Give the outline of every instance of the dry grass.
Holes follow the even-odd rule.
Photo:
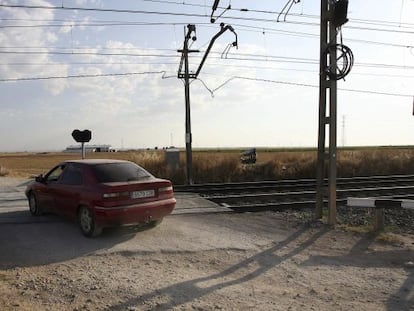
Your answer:
[[[315,178],[317,154],[315,150],[258,150],[258,162],[253,165],[244,165],[240,163],[239,158],[240,150],[221,150],[193,151],[193,173],[194,181],[198,183],[213,182],[231,182],[307,178]],[[387,148],[359,148],[338,151],[338,177],[345,177],[378,175],[401,174],[414,174],[414,149],[408,147],[404,148]],[[53,166],[66,159],[78,159],[80,154],[56,153],[17,153],[15,154],[0,154],[0,176],[6,175],[25,178],[45,172]],[[163,150],[150,150],[148,151],[105,153],[95,153],[87,154],[87,158],[109,158],[130,160],[139,164],[155,175],[161,177],[170,179],[177,184],[183,184],[186,180],[185,150],[180,152],[180,165],[176,168],[172,169],[167,166]]]
[[[377,240],[382,242],[396,245],[400,245],[404,243],[402,238],[401,235],[396,234],[391,232],[382,232],[382,233],[378,235]]]
[[[0,177],[5,176],[6,176],[10,173],[9,172],[5,167],[1,166],[0,167]]]

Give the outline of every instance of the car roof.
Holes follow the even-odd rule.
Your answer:
[[[104,164],[119,163],[131,163],[130,161],[111,159],[80,159],[78,160],[68,160],[63,162],[66,163],[78,163],[88,165]]]

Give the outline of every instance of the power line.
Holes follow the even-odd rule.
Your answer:
[[[178,59],[180,55],[174,54],[163,54],[141,53],[112,53],[68,51],[70,52],[60,51],[0,51],[0,54],[27,55],[55,55],[78,56],[111,56],[134,57],[149,57],[172,58]],[[266,55],[254,54],[232,53],[231,56],[224,57],[213,56],[209,58],[214,59],[221,59],[237,61],[271,62],[278,63],[312,64],[318,64],[318,60],[314,59],[306,58],[286,57],[282,56]],[[378,63],[355,63],[355,66],[360,67],[380,68],[401,69],[408,70],[414,69],[414,66]],[[217,52],[212,52],[212,54],[222,54]],[[201,56],[192,56],[195,58],[199,58]]]
[[[0,63],[0,66],[55,66],[78,65],[165,65],[169,66],[170,65],[175,66],[178,64],[175,62],[136,62],[138,61],[130,62],[124,61],[116,62],[112,61],[108,62],[88,62],[67,62],[63,63],[53,62],[14,62]],[[306,72],[318,74],[318,70],[309,70],[296,68],[276,67],[265,66],[251,65],[240,65],[221,63],[208,63],[212,66],[220,66],[236,68],[252,69],[269,70],[281,71],[300,72]],[[352,72],[353,75],[361,75],[370,76],[387,77],[414,78],[412,75],[392,74],[386,73],[380,74],[361,72],[363,73]]]
[[[107,77],[131,76],[134,75],[159,74],[162,74],[162,79],[172,78],[176,78],[176,75],[166,76],[166,71],[147,71],[145,72],[138,72],[118,73],[96,74],[85,74],[77,75],[57,76],[39,77],[17,78],[12,78],[0,79],[0,82],[14,82],[47,80],[58,79],[86,78]],[[261,82],[271,83],[292,86],[308,87],[313,88],[318,88],[318,85],[309,84],[284,81],[280,81],[268,79],[255,78],[240,76],[233,76],[221,84],[217,87],[213,89],[209,89],[206,84],[202,81],[203,84],[209,92],[213,95],[217,91],[226,85],[233,80],[237,79]],[[383,92],[355,89],[339,88],[339,90],[350,92],[369,94],[381,95],[412,98],[414,95],[403,94],[399,93]]]
[[[307,87],[316,88],[320,87],[317,85],[301,83],[290,82],[284,81],[280,81],[268,79],[254,78],[239,76],[233,76],[221,84],[217,87],[213,89],[208,89],[210,93],[215,94],[213,93],[220,89],[233,80],[237,79],[253,81],[270,83],[286,85],[293,86]],[[397,93],[385,92],[373,91],[367,90],[353,89],[341,88],[337,89],[340,90],[350,92],[369,94],[381,95],[390,96],[401,97],[412,98],[413,95]]]
[[[65,24],[56,24],[34,25],[0,25],[0,28],[35,28],[58,27],[60,28],[65,27],[99,27],[106,26],[104,27],[113,26],[184,26],[188,23],[172,23],[167,22],[163,23],[158,22],[154,23],[144,22],[119,22],[97,23],[92,23],[68,24],[67,20]],[[302,37],[319,38],[319,34],[313,33],[302,32],[282,30],[266,27],[262,27],[239,24],[233,24],[234,27],[240,27],[242,31],[259,33],[264,34],[295,36]],[[352,42],[359,42],[369,44],[398,47],[405,48],[410,48],[414,47],[413,45],[401,44],[368,40],[356,39],[344,37],[346,40]],[[213,28],[210,23],[199,23],[196,25]]]
[[[74,23],[71,21],[65,20],[67,21],[63,21],[63,24],[41,24],[19,25],[0,25],[0,28],[45,28],[52,27],[50,28],[59,27],[59,28],[66,27],[101,27],[106,26],[104,27],[111,26],[184,26],[188,24],[183,22],[84,22],[80,22]],[[200,23],[201,25],[205,24],[206,25],[211,25],[208,23]]]
[[[146,72],[140,72],[118,73],[96,74],[83,74],[77,75],[57,76],[39,77],[17,78],[10,78],[0,79],[0,82],[8,82],[29,81],[48,80],[57,79],[61,79],[82,78],[86,78],[107,77],[128,76],[137,75],[158,74],[162,74],[162,79],[173,78],[177,77],[174,75],[170,76],[166,76],[166,72],[164,71],[155,71],[153,72],[150,71]]]
[[[0,66],[55,66],[78,65],[177,65],[177,63],[175,62],[168,62],[170,63],[164,62],[114,62],[110,61],[112,62],[70,62],[60,63],[54,62],[56,63],[46,62],[16,62],[4,63],[0,63]]]
[[[75,27],[77,23],[78,24],[89,26],[95,25],[92,23],[97,23],[97,26],[112,25],[175,25],[186,25],[187,23],[174,22],[160,23],[156,22],[152,23],[131,21],[113,21],[101,20],[90,21],[91,24],[85,23],[85,20],[75,20],[53,19],[46,19],[24,18],[0,18],[1,21],[22,21],[26,22],[30,21],[35,22],[59,22],[66,23],[71,22]],[[414,28],[414,23],[408,23],[394,22],[390,21],[354,19],[350,18],[349,20],[352,25],[352,22],[363,24],[373,25],[387,27],[392,27],[400,29],[403,28]],[[308,17],[312,18],[319,19],[319,16],[315,15],[299,14],[290,13],[289,16],[302,17]],[[15,26],[11,25],[5,25],[1,27],[24,27],[39,26],[37,25],[19,25]],[[62,26],[62,25],[45,24],[40,26],[48,27],[49,26],[53,27]],[[268,11],[276,15],[280,12],[274,11]],[[197,23],[198,25],[203,24],[207,25],[211,25],[211,23]],[[256,12],[265,13],[269,13],[266,11],[260,11],[260,10]],[[255,12],[255,10],[248,10],[248,12]],[[273,19],[268,21],[274,21]],[[143,1],[148,1],[146,0],[140,0]]]
[[[178,64],[175,62],[125,62],[127,61],[117,62],[111,61],[109,62],[67,62],[63,63],[41,62],[16,62],[0,63],[0,66],[55,66],[78,65],[88,65],[92,66],[97,65],[155,65],[176,66]],[[308,73],[319,74],[317,69],[315,70],[304,69],[294,68],[264,66],[252,65],[242,65],[215,63],[209,63],[210,66],[215,66],[237,68],[247,69],[264,70],[282,71],[295,72],[306,72]],[[414,75],[393,74],[387,73],[379,73],[357,72],[353,71],[352,75],[372,76],[377,77],[402,78],[413,79]]]
[[[162,15],[178,16],[197,17],[204,17],[208,16],[206,14],[184,13],[165,12],[159,11],[146,11],[142,10],[122,9],[118,9],[110,8],[112,9],[96,8],[75,7],[63,6],[54,6],[32,5],[20,5],[0,4],[0,7],[17,8],[35,9],[56,10],[65,10],[70,11],[74,10],[81,11],[115,13],[122,13],[139,14]]]
[[[190,17],[205,18],[209,16],[206,14],[175,12],[149,11],[140,10],[124,9],[119,9],[87,8],[83,7],[53,6],[29,5],[12,5],[0,4],[0,7],[17,8],[37,9],[58,10],[71,10],[84,11],[105,12],[120,13],[141,14],[173,16],[183,16]],[[347,26],[348,29],[354,29],[368,31],[375,31],[386,32],[399,33],[414,34],[414,31],[394,30],[378,28],[372,28],[351,26]],[[278,23],[275,19],[255,18],[250,17],[228,16],[222,16],[221,19],[241,20],[248,21],[263,22]],[[294,21],[286,21],[282,23],[302,25],[313,26],[319,27],[319,23],[302,22]]]
[[[129,26],[127,27],[136,26],[184,26],[188,23],[172,22],[137,22],[105,21],[94,21],[90,22],[61,20],[62,24],[42,24],[20,25],[0,25],[0,28],[36,28],[59,27],[59,28],[66,27],[88,27]],[[303,32],[284,30],[266,27],[262,27],[249,25],[232,23],[232,26],[242,28],[243,31],[260,33],[265,34],[276,34],[292,36],[306,37],[319,38],[319,34]],[[347,41],[352,41],[370,44],[390,46],[406,48],[414,47],[414,46],[410,45],[376,41],[346,38]],[[213,28],[214,26],[209,23],[197,23],[198,26]],[[25,21],[31,21],[30,19]]]
[[[30,25],[0,25],[0,28],[33,28],[42,27],[40,28],[49,27],[88,27],[128,26],[184,26],[188,23],[172,23],[167,22],[163,23],[136,22],[138,23],[130,22],[114,22],[110,23],[85,23],[77,25],[75,24],[62,24]],[[315,38],[319,38],[319,34],[303,32],[283,30],[272,28],[238,24],[233,24],[234,27],[238,27],[241,31],[261,33],[262,34],[280,35]],[[414,47],[413,45],[402,44],[359,39],[355,39],[351,37],[345,37],[346,41],[378,45],[397,47],[406,48],[410,48]],[[197,23],[198,26],[212,28],[211,23]]]
[[[358,19],[350,18],[349,21],[350,22],[383,26],[388,26],[401,28],[402,27],[410,27],[410,26],[414,27],[414,24],[410,23],[405,23],[389,21],[374,20],[366,19]],[[260,13],[265,14],[278,15],[282,12],[278,11],[266,10],[262,10],[243,8],[237,8],[233,6],[229,7],[222,7],[218,6],[217,8],[224,10],[245,12]],[[141,1],[159,3],[180,5],[204,8],[211,8],[211,6],[200,4],[194,4],[182,2],[175,1],[155,0],[139,0]],[[301,17],[315,19],[321,18],[317,15],[306,14],[300,13],[301,14],[295,13],[290,13],[287,15],[295,17]]]
[[[112,53],[90,52],[72,52],[50,51],[0,51],[0,54],[11,54],[34,55],[60,55],[83,56],[87,55],[98,56],[116,56],[139,57],[157,57],[166,58],[168,57],[173,58],[177,58],[180,56],[178,55],[156,54],[149,54],[127,53]]]

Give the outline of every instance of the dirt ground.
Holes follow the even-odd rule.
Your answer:
[[[159,227],[150,230],[136,229],[111,229],[95,240],[82,237],[74,224],[59,220],[42,223],[24,224],[4,224],[0,226],[0,292],[0,310],[376,310],[414,310],[414,235],[393,235],[383,239],[374,236],[345,232],[340,229],[331,229],[320,223],[304,224],[287,214],[265,213],[177,215],[168,216]]]

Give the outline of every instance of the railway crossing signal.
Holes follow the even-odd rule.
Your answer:
[[[84,145],[85,143],[90,141],[92,137],[92,134],[90,130],[85,130],[81,131],[77,129],[76,129],[72,132],[72,136],[76,142],[80,142],[81,143],[82,153],[82,159],[85,159],[85,147]]]

